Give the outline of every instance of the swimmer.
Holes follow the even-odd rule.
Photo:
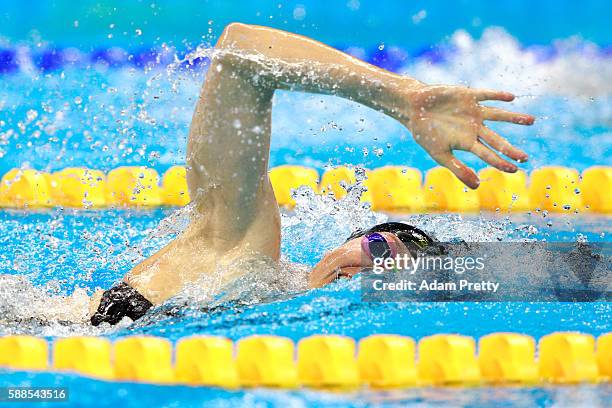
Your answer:
[[[233,23],[227,26],[216,45],[190,128],[187,150],[187,181],[194,212],[187,228],[176,239],[128,272],[121,283],[104,292],[99,291],[91,300],[91,322],[94,326],[104,322],[116,325],[125,315],[134,320],[145,314],[148,309],[176,295],[189,285],[196,284],[201,277],[242,259],[260,259],[279,262],[281,237],[279,209],[268,176],[271,129],[272,97],[277,89],[334,95],[360,103],[396,119],[410,131],[417,143],[425,149],[436,162],[452,171],[468,187],[475,189],[479,183],[477,175],[453,155],[453,150],[469,151],[493,167],[509,173],[518,171],[515,164],[501,157],[500,153],[517,162],[527,161],[527,155],[485,125],[484,121],[501,121],[530,126],[534,121],[533,116],[480,105],[487,100],[510,102],[515,98],[511,93],[487,89],[473,89],[461,86],[432,85],[376,67],[309,38],[270,28]],[[309,287],[319,287],[341,277],[352,277],[362,266],[362,251],[371,256],[395,254],[430,245],[433,241],[422,231],[404,224],[386,223],[367,231],[358,231],[340,247],[326,254],[309,275]],[[237,276],[224,276],[227,282]]]

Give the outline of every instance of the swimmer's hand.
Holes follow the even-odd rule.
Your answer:
[[[101,301],[104,291],[103,289],[97,289],[91,297],[90,299],[89,306],[89,317],[93,316],[96,312],[97,311]]]
[[[528,158],[527,154],[513,146],[504,138],[484,125],[485,120],[509,122],[522,125],[532,125],[535,117],[527,114],[516,113],[492,107],[482,106],[478,103],[487,100],[511,102],[515,97],[511,93],[493,90],[475,89],[459,86],[424,86],[412,91],[405,97],[409,99],[410,111],[398,118],[411,132],[416,142],[422,146],[436,162],[452,171],[460,180],[473,190],[479,186],[479,179],[473,170],[469,168],[452,154],[453,150],[470,151],[492,166],[506,172],[512,173],[517,171],[516,165],[500,157],[495,150],[518,162],[525,162]]]

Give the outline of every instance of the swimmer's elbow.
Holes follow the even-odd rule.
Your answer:
[[[249,57],[253,52],[257,52],[258,48],[258,44],[262,41],[261,34],[261,27],[239,23],[232,23],[226,26],[215,47],[218,52],[214,55],[213,64],[221,64],[225,67],[230,68],[235,72],[240,72],[249,76],[256,70],[260,70],[259,64],[254,63],[254,59]]]
[[[264,77],[269,79],[272,71],[266,61],[267,53],[271,43],[277,41],[278,31],[261,26],[250,25],[239,23],[232,23],[226,26],[215,47],[218,52],[215,53],[212,63],[219,64],[235,73],[238,73],[248,80],[253,78],[257,78],[257,87],[268,86],[273,82],[267,81],[263,81]]]
[[[224,29],[217,43],[217,47],[221,47],[226,48],[226,47],[241,48],[243,47],[250,37],[255,27],[251,25],[240,23],[235,22],[227,25]]]

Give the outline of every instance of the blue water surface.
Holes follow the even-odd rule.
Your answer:
[[[519,303],[515,302],[489,303],[460,302],[438,303],[370,303],[362,301],[358,278],[350,281],[341,281],[320,289],[274,297],[257,304],[229,306],[210,311],[201,305],[161,306],[134,324],[97,333],[113,339],[138,334],[161,336],[174,342],[186,336],[200,334],[219,335],[235,340],[254,334],[271,334],[285,336],[297,341],[305,336],[324,333],[344,335],[359,339],[374,333],[393,333],[418,338],[439,333],[457,333],[478,337],[494,332],[522,332],[538,338],[553,331],[579,331],[596,336],[609,331],[612,308],[609,303]],[[0,227],[12,232],[2,234],[1,273],[27,274],[38,287],[54,280],[56,293],[69,293],[76,287],[92,288],[109,286],[120,278],[130,266],[153,252],[173,235],[150,239],[158,223],[174,210],[66,212],[57,211],[39,213],[7,211],[0,212]],[[69,386],[73,405],[87,405],[96,400],[102,406],[119,404],[129,406],[173,404],[181,400],[181,406],[221,406],[225,404],[247,406],[283,406],[302,403],[319,406],[341,406],[423,404],[427,406],[450,404],[465,406],[510,406],[514,404],[548,406],[562,401],[572,407],[589,400],[589,406],[604,406],[611,392],[608,386],[553,387],[548,388],[442,389],[421,389],[386,392],[363,391],[344,393],[308,391],[282,391],[260,390],[230,391],[207,388],[177,387],[109,383],[68,375],[20,373],[3,374],[3,382],[8,385]],[[519,235],[523,225],[539,226],[534,238],[574,242],[578,236],[600,242],[609,228],[609,219],[605,217],[552,217],[552,223],[536,215],[519,217],[501,230],[510,231],[509,239]],[[324,245],[313,240],[299,251],[289,242],[284,242],[284,252],[290,258],[313,265],[324,250]],[[44,330],[34,322],[22,321],[20,331],[45,334],[51,341],[57,335],[67,335],[62,329]],[[78,325],[69,330],[80,332]],[[139,249],[131,253],[126,247]],[[284,228],[288,235],[292,228]]]

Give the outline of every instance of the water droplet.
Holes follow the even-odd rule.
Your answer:
[[[38,114],[37,110],[31,109],[27,111],[26,116],[28,121],[30,122],[37,118]]]
[[[419,12],[412,16],[412,20],[414,24],[418,24],[427,17],[427,11],[423,9],[419,11]]]
[[[293,11],[293,18],[298,21],[299,21],[303,20],[306,16],[306,10],[304,6],[302,5],[296,5],[296,6]]]

